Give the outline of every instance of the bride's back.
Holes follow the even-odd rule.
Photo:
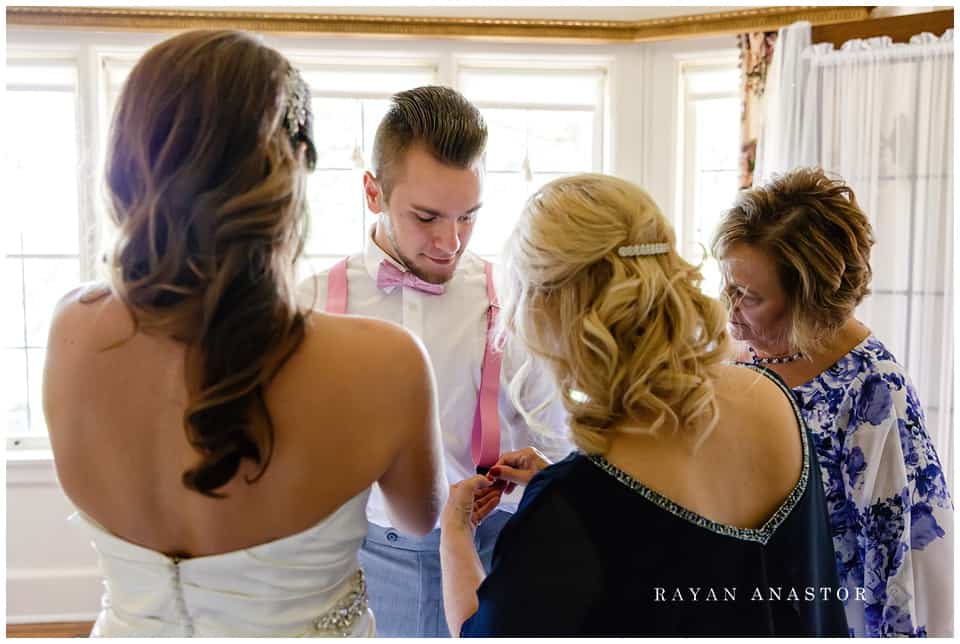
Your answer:
[[[161,553],[195,556],[217,554],[266,542],[306,529],[378,481],[397,515],[398,527],[421,533],[432,529],[443,493],[432,379],[423,348],[404,330],[384,322],[326,316],[301,310],[295,300],[294,266],[306,238],[306,176],[316,163],[309,88],[284,56],[242,32],[215,30],[186,32],[152,47],[131,71],[118,101],[107,151],[106,185],[118,239],[108,259],[109,285],[67,295],[58,308],[51,329],[44,382],[44,407],[61,484],[78,507],[112,534]]]
[[[199,455],[187,440],[183,417],[189,401],[188,380],[196,378],[198,360],[186,345],[166,337],[134,332],[130,316],[117,298],[110,296],[91,303],[80,302],[80,292],[65,297],[54,321],[46,369],[45,406],[61,484],[75,505],[118,536],[165,554],[195,556],[226,552],[277,539],[309,528],[383,476],[408,444],[419,440],[414,423],[430,424],[429,416],[415,409],[418,388],[429,386],[429,376],[422,369],[417,383],[418,347],[398,328],[379,321],[311,315],[302,343],[264,392],[273,427],[273,447],[268,467],[254,484],[260,465],[245,459],[230,482],[215,491],[224,498],[206,496],[183,485],[183,473],[196,465]],[[418,472],[421,482],[430,479],[430,472]],[[432,493],[426,486],[423,499]]]

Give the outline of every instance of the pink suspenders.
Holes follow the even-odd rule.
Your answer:
[[[471,452],[474,464],[479,468],[489,468],[499,459],[500,442],[500,427],[498,405],[502,352],[495,349],[493,337],[499,307],[494,286],[491,263],[484,261],[488,301],[487,318],[487,334],[481,371],[481,380],[477,405],[472,429]]]
[[[327,313],[342,315],[346,313],[347,309],[347,297],[348,293],[346,268],[347,264],[347,258],[344,258],[335,264],[328,273],[327,294],[325,309]]]
[[[492,264],[484,262],[488,300],[489,304],[487,312],[487,334],[481,371],[481,380],[477,405],[475,410],[471,441],[471,453],[473,461],[480,471],[494,465],[499,456],[500,442],[500,424],[498,405],[502,353],[494,348],[493,335],[499,308],[495,291],[492,273]],[[347,259],[345,258],[333,266],[328,273],[326,312],[334,314],[345,314],[347,309]]]

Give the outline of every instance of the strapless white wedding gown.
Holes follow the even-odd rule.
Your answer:
[[[116,537],[80,511],[71,518],[89,528],[104,578],[102,609],[90,636],[375,636],[375,621],[367,602],[366,590],[357,554],[367,531],[366,509],[369,487],[312,528],[278,540],[228,553],[179,560]]]

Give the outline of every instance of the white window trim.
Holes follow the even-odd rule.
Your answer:
[[[488,43],[453,40],[425,40],[417,51],[411,52],[407,43],[357,39],[343,40],[268,35],[262,36],[266,43],[281,50],[297,66],[377,67],[411,67],[432,69],[436,84],[456,87],[461,66],[517,71],[523,73],[600,71],[597,102],[566,106],[572,109],[595,109],[592,169],[598,172],[612,172],[611,133],[611,82],[615,53],[596,55],[596,47],[580,45],[545,46],[539,43]],[[41,59],[74,61],[77,66],[77,128],[79,247],[81,280],[100,278],[98,250],[105,249],[107,226],[106,198],[102,176],[110,120],[108,64],[113,63],[133,63],[150,47],[167,38],[169,34],[73,32],[13,29],[8,31],[7,60]],[[50,439],[45,436],[23,435],[7,439],[8,452],[48,453]],[[523,109],[557,109],[561,106],[517,102],[508,106]],[[389,98],[392,92],[361,94],[350,92],[350,98]],[[341,255],[324,253],[305,257],[309,260],[335,259]],[[333,98],[346,95],[322,89],[313,95]],[[623,54],[630,47],[610,44],[606,49]]]
[[[691,70],[704,70],[712,68],[727,68],[738,64],[737,56],[723,50],[711,52],[701,52],[675,56],[677,87],[678,112],[683,111],[677,122],[677,160],[675,190],[675,199],[678,215],[675,225],[677,236],[677,246],[681,255],[698,262],[703,251],[696,245],[695,216],[696,195],[695,138],[691,134],[696,130],[695,115],[691,101],[698,99],[721,98],[737,98],[738,90],[727,92],[690,92],[685,81],[685,74]]]

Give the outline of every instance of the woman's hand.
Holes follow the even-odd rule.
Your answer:
[[[448,531],[465,530],[472,531],[484,514],[476,513],[475,500],[479,497],[483,497],[483,491],[494,484],[487,476],[477,475],[450,486],[447,502],[441,514],[441,531]]]
[[[479,604],[476,592],[485,577],[485,573],[474,544],[474,528],[478,520],[475,511],[475,499],[494,484],[487,476],[477,475],[451,485],[446,505],[441,514],[440,524],[441,530],[440,541],[441,575],[445,613],[449,631],[454,636],[459,636],[463,622],[476,612]]]
[[[502,454],[496,464],[490,468],[487,478],[493,484],[477,488],[475,492],[471,518],[473,525],[477,525],[499,505],[502,495],[511,493],[517,485],[525,485],[540,471],[551,464],[544,454],[532,447]]]
[[[516,485],[525,485],[540,471],[551,464],[547,457],[534,447],[528,447],[523,449],[502,454],[495,465],[490,470],[490,475],[499,480],[508,481],[504,493],[508,494],[513,491]]]

